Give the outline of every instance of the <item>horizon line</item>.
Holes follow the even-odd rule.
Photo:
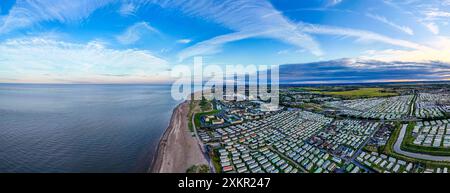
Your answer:
[[[278,85],[331,85],[352,84],[378,84],[395,83],[399,84],[404,83],[433,83],[446,82],[450,82],[450,80],[444,80],[446,79],[442,80],[427,80],[395,81],[396,80],[390,81],[385,81],[363,82],[325,82],[307,83],[309,82],[301,83],[297,83],[291,82],[285,83],[281,83]],[[150,83],[152,82],[146,83],[134,83],[130,82],[118,83],[62,83],[64,82],[59,83],[53,82],[55,83],[43,83],[23,82],[0,82],[0,85],[14,84],[18,85],[22,84],[23,85],[170,85],[174,83],[160,83],[156,82]],[[255,85],[253,84],[244,84],[247,85]],[[197,84],[191,84],[194,85],[199,85]]]

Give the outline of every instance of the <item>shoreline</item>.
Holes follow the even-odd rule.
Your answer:
[[[165,130],[162,136],[160,137],[155,154],[152,159],[151,164],[147,172],[148,173],[158,173],[161,167],[162,161],[163,160],[162,157],[164,153],[164,150],[166,146],[169,133],[173,130],[173,124],[175,113],[179,107],[182,103],[186,102],[187,101],[183,101],[183,102],[179,104],[173,109],[170,121],[169,120],[169,124]]]
[[[165,131],[161,137],[156,150],[155,155],[147,172],[152,173],[185,173],[187,169],[193,165],[204,164],[209,164],[204,158],[201,150],[197,143],[196,139],[194,138],[188,128],[188,123],[189,101],[185,100],[174,108],[169,124]]]

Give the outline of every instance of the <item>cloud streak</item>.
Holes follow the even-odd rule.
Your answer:
[[[442,36],[437,36],[433,38],[430,38],[427,44],[427,48],[412,50],[393,49],[379,50],[371,50],[365,53],[361,58],[371,59],[375,59],[383,61],[392,61],[415,62],[439,61],[441,62],[450,63],[450,55],[447,53],[450,53],[450,37]]]
[[[328,2],[327,3],[327,7],[330,7],[335,6],[343,2],[343,0],[327,0]]]
[[[143,35],[151,33],[155,34],[159,34],[159,31],[151,26],[150,25],[149,23],[145,22],[138,22],[127,28],[124,33],[116,37],[116,38],[120,43],[125,44],[132,44],[138,41],[142,38]]]
[[[429,31],[435,35],[439,34],[440,30],[439,25],[438,27],[435,23],[431,22],[424,22],[423,24]]]
[[[130,2],[131,3],[123,3],[120,8],[119,11],[119,13],[123,16],[129,16],[134,15],[137,9],[136,5]]]
[[[303,27],[301,26],[303,32],[314,34],[319,34],[332,35],[343,36],[354,37],[361,41],[373,41],[380,42],[405,48],[416,49],[425,49],[428,47],[413,42],[402,40],[392,38],[376,33],[368,31],[355,29],[338,27],[322,25],[316,25],[310,24]]]
[[[178,41],[177,39],[177,43],[183,44],[187,44],[193,41],[190,39],[179,39]]]
[[[290,21],[276,10],[269,1],[231,0],[218,1],[202,0],[179,0],[175,1],[165,0],[128,0],[122,2],[121,13],[129,14],[148,4],[155,4],[167,9],[176,9],[189,16],[201,18],[213,22],[230,29],[232,33],[216,36],[198,43],[180,52],[177,57],[181,60],[197,55],[213,54],[220,52],[222,46],[230,42],[251,38],[266,38],[278,40],[301,49],[305,49],[317,56],[323,55],[320,45],[311,34],[321,34],[356,37],[360,40],[370,40],[408,48],[418,49],[423,47],[415,43],[391,38],[367,31],[321,25],[315,25]],[[0,28],[0,33],[12,30],[31,26],[43,21],[58,21],[62,23],[79,21],[85,19],[97,9],[115,2],[111,0],[81,0],[76,2],[64,0],[55,2],[50,0],[36,1],[29,1],[19,0],[5,19]],[[122,34],[117,36],[117,40],[123,44],[132,44],[138,41],[144,33],[158,31],[147,23],[141,22],[130,27]],[[380,16],[371,15],[371,17],[407,33],[413,34],[412,30],[406,27],[397,25]],[[331,1],[331,3],[337,4],[342,1]]]
[[[447,22],[450,16],[450,12],[441,10],[444,9],[448,9],[450,5],[448,0],[429,0],[425,3],[422,1],[410,0],[412,1],[403,1],[383,0],[384,3],[398,10],[412,18],[422,25],[430,32],[435,35],[439,34],[440,30],[440,25],[441,25]],[[408,6],[408,9],[403,8]]]
[[[215,54],[221,52],[224,45],[228,43],[253,38],[263,38],[276,40],[284,43],[299,50],[306,50],[316,56],[323,56],[320,43],[315,39],[315,35],[324,35],[349,37],[361,42],[377,42],[395,46],[388,50],[372,51],[361,57],[364,61],[351,62],[347,61],[329,62],[338,66],[333,71],[341,71],[350,68],[356,69],[338,78],[363,75],[356,70],[366,70],[385,69],[386,74],[388,65],[399,66],[403,62],[416,62],[415,66],[408,66],[419,70],[418,65],[425,65],[436,66],[437,62],[430,61],[450,62],[449,47],[437,48],[432,45],[423,45],[413,42],[390,37],[377,33],[365,30],[326,25],[313,24],[290,20],[274,7],[268,0],[224,0],[220,1],[202,0],[80,0],[76,1],[62,0],[58,1],[48,0],[18,0],[6,16],[0,17],[0,35],[16,30],[33,27],[43,22],[75,23],[88,19],[91,14],[97,10],[112,4],[120,6],[119,10],[115,9],[115,13],[124,16],[134,15],[142,7],[150,4],[153,6],[158,5],[163,8],[175,10],[182,15],[201,19],[227,29],[229,33],[221,34],[193,44],[190,39],[174,39],[175,43],[187,45],[176,45],[184,49],[176,55],[181,61],[193,56]],[[139,80],[148,79],[144,73],[159,76],[156,72],[162,72],[167,69],[167,62],[147,51],[130,49],[120,50],[111,49],[100,43],[93,41],[86,43],[72,43],[46,38],[35,38],[11,39],[0,43],[0,73],[12,72],[14,78],[35,77],[47,78],[42,74],[50,74],[54,78],[82,78],[87,76],[91,79],[120,80],[130,78],[146,77]],[[116,36],[116,41],[126,45],[132,45],[141,40],[145,34],[159,34],[158,30],[154,28],[147,22],[139,22],[130,26],[120,34]],[[425,17],[421,21],[433,34],[439,34],[439,24],[450,17],[450,13],[434,8],[427,8],[421,14]],[[414,31],[409,27],[397,24],[383,16],[368,13],[367,16],[407,34],[414,35]],[[333,5],[340,4],[341,0],[328,1]],[[440,78],[426,73],[431,78]],[[444,42],[449,43],[448,39],[443,38]],[[332,71],[326,69],[325,74]],[[439,73],[447,73],[448,78],[448,70]],[[377,58],[376,62],[369,62]]]
[[[52,0],[17,0],[15,5],[11,9],[0,24],[0,34],[27,27],[31,27],[41,22],[50,21],[57,21],[63,23],[71,23],[80,21],[86,18],[99,8],[103,7],[114,1],[112,0],[79,0],[75,1],[69,0],[60,0],[56,1]]]
[[[152,78],[149,76],[158,77],[163,75],[159,73],[164,72],[169,66],[167,61],[158,57],[147,51],[131,49],[117,50],[108,48],[99,42],[92,41],[86,44],[80,44],[38,37],[33,38],[15,39],[6,41],[0,43],[0,73],[0,77],[7,77],[2,73],[7,73],[8,77],[26,81],[27,80],[34,82],[51,82],[64,79],[67,82],[76,81],[95,82],[99,81],[101,82],[116,81],[120,82],[151,81],[157,81],[157,78]],[[106,76],[103,74],[118,75],[122,75],[126,74],[128,76]],[[0,81],[9,81],[0,79]]]
[[[193,0],[185,0],[183,1],[174,1],[170,3],[166,1],[157,1],[162,7],[178,9],[188,15],[210,20],[235,32],[218,36],[199,43],[183,51],[179,54],[179,58],[182,60],[200,53],[206,54],[211,53],[217,53],[221,46],[232,41],[236,41],[248,38],[266,38],[275,39],[300,48],[305,48],[315,55],[321,55],[322,52],[318,43],[310,36],[296,29],[296,25],[283,16],[278,14],[276,9],[267,1],[229,0],[221,1]],[[272,15],[269,17],[264,17],[268,15]]]
[[[217,37],[217,39],[233,39],[237,40],[245,34],[250,38],[249,34],[258,34],[258,37],[277,39],[288,44],[301,48],[306,48],[316,55],[321,55],[322,53],[318,44],[312,37],[295,29],[296,25],[283,16],[276,14],[273,14],[278,12],[269,1],[231,0],[218,1],[200,0],[179,0],[175,1],[161,0],[129,0],[124,2],[119,12],[125,14],[129,14],[143,6],[150,4],[156,4],[164,8],[181,10],[184,14],[208,20],[228,28],[234,32],[225,36],[226,38]],[[13,8],[10,13],[0,27],[0,33],[32,26],[44,21],[57,21],[62,23],[75,22],[85,19],[97,9],[116,2],[112,0],[86,0],[74,1],[64,0],[60,1],[44,0],[40,1],[34,0],[27,1],[23,0],[19,0]],[[214,52],[220,46],[217,41],[209,52],[205,46],[215,41],[214,38],[200,43],[179,55],[189,57],[186,53],[197,53],[194,48],[198,47],[208,53]],[[117,39],[125,44],[134,42],[138,39],[138,34],[130,30]],[[140,26],[150,30],[149,26],[140,25]],[[269,19],[264,15],[272,15]],[[224,44],[229,41],[223,41]]]
[[[385,17],[374,14],[365,14],[369,17],[383,23],[388,25],[392,27],[409,35],[414,35],[414,33],[412,29],[406,26],[402,26],[395,23],[391,21],[390,21],[386,18]]]
[[[235,7],[228,5],[222,5],[220,9],[215,10],[215,5],[203,3],[201,7],[191,7],[192,9],[185,7],[182,9],[187,9],[189,14],[210,18],[236,31],[235,33],[222,35],[199,43],[180,52],[179,56],[180,60],[197,55],[214,54],[221,51],[221,46],[227,43],[249,38],[269,38],[276,39],[299,48],[308,50],[315,55],[319,56],[323,55],[320,45],[311,35],[316,34],[354,37],[361,41],[374,41],[411,49],[425,49],[425,46],[412,42],[388,37],[380,34],[369,31],[323,25],[310,24],[301,22],[295,24],[286,18],[268,3],[266,4],[262,1],[258,1],[260,4],[254,5],[245,1],[237,1],[241,4],[234,4]],[[407,27],[401,26],[389,21],[384,17],[372,15],[373,17],[406,33],[413,35],[413,31]],[[229,13],[222,13],[221,10],[239,10]],[[249,10],[243,8],[237,9],[240,7],[250,7]],[[208,6],[208,11],[201,11]],[[248,3],[244,5],[243,2]]]

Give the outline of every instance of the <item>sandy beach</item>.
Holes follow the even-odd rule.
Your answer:
[[[185,101],[177,106],[174,110],[168,127],[162,137],[158,146],[157,152],[153,160],[152,165],[148,172],[157,173],[185,173],[187,169],[193,165],[204,164],[208,164],[199,147],[195,137],[192,136],[188,128],[189,101]]]

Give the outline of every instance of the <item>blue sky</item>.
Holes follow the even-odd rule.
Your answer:
[[[296,83],[308,82],[359,82],[425,80],[448,80],[450,76],[450,0],[300,0],[296,1],[288,0],[152,0],[26,0],[1,0],[0,9],[0,82],[69,83],[139,83],[168,82],[171,67],[180,64],[192,65],[194,56],[203,56],[206,64],[278,65],[285,64],[300,64],[281,68],[288,71],[296,68],[296,73],[290,72],[286,79]],[[338,73],[325,72],[322,66],[328,66],[326,70],[339,69]],[[363,76],[351,76],[355,71],[366,72]],[[389,74],[389,69],[395,69],[397,73]]]

